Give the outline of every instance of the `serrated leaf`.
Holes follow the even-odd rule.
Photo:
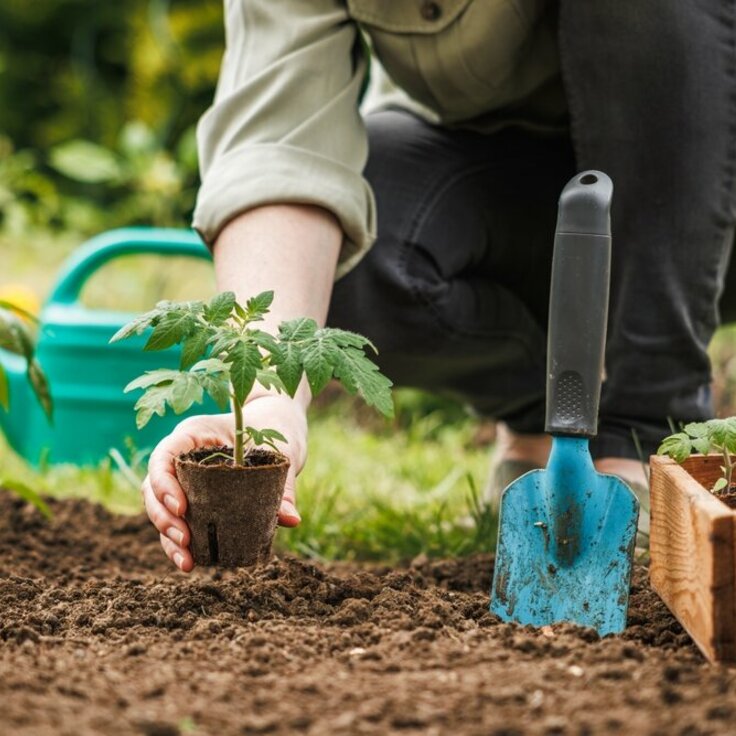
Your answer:
[[[35,359],[31,359],[28,363],[28,367],[27,376],[34,394],[39,402],[47,418],[51,422],[53,415],[53,404],[48,380],[39,363]]]
[[[219,357],[229,352],[240,339],[240,333],[233,328],[221,327],[216,333],[209,338],[209,342],[211,345],[211,355],[214,357]]]
[[[156,325],[144,348],[145,351],[154,351],[163,350],[173,346],[184,340],[197,325],[195,318],[189,310],[174,310],[163,315]]]
[[[184,371],[194,365],[207,351],[210,336],[208,331],[203,329],[199,329],[184,339],[182,346],[181,359],[180,366]]]
[[[203,372],[209,374],[225,373],[224,374],[229,373],[229,366],[221,360],[216,358],[208,358],[198,362],[191,367],[191,371]]]
[[[178,415],[188,410],[194,403],[202,403],[204,393],[203,388],[196,375],[189,373],[179,373],[177,377],[170,386],[170,392],[168,398],[168,402],[176,415]]]
[[[209,395],[220,409],[224,411],[228,408],[230,402],[229,379],[225,373],[220,376],[205,374],[198,378],[203,388]]]
[[[658,455],[667,455],[674,459],[676,462],[681,463],[691,454],[692,446],[691,440],[689,436],[683,432],[671,435],[663,440],[657,452]]]
[[[214,296],[206,307],[204,314],[206,320],[212,324],[218,326],[227,321],[232,314],[236,299],[233,291],[226,291]]]
[[[273,388],[279,393],[286,392],[286,388],[277,373],[273,372],[273,370],[263,369],[257,372],[256,380],[261,385],[268,390]]]
[[[138,430],[146,426],[154,414],[164,417],[166,405],[169,395],[171,384],[167,383],[166,385],[160,386],[150,386],[137,401],[134,407],[136,411],[136,423]]]
[[[34,490],[25,484],[14,480],[7,480],[3,479],[0,485],[10,491],[15,495],[27,502],[32,504],[42,515],[48,519],[52,518],[52,513],[49,507],[40,495]]]
[[[297,390],[303,373],[302,356],[302,351],[297,343],[287,343],[281,345],[281,349],[280,353],[276,359],[278,361],[276,368],[278,377],[280,378],[285,389],[288,394],[293,397]]]
[[[274,429],[258,429],[248,426],[242,430],[242,434],[246,436],[257,446],[265,444],[278,451],[275,441],[281,441],[287,444],[287,440],[281,433]]]
[[[350,331],[334,328],[325,327],[318,330],[316,335],[323,339],[328,339],[339,347],[352,347],[362,349],[369,347],[376,353],[378,352],[376,347],[367,337]]]
[[[702,438],[708,436],[709,432],[709,429],[707,424],[703,422],[692,422],[684,426],[683,431],[692,438]]]
[[[150,386],[162,384],[165,382],[173,382],[179,374],[179,371],[172,369],[158,369],[151,371],[147,371],[141,376],[128,383],[124,389],[124,393],[139,389],[145,389]]]
[[[296,319],[283,322],[279,325],[279,340],[282,342],[297,342],[305,340],[313,336],[318,328],[317,322],[310,318],[298,318]]]
[[[162,315],[162,309],[156,308],[137,317],[122,327],[110,338],[109,343],[114,343],[127,338],[133,335],[140,335],[157,319]]]
[[[274,291],[265,291],[247,300],[246,305],[247,316],[248,321],[258,321],[267,313],[273,301],[274,295]]]
[[[712,493],[716,494],[723,490],[728,484],[728,480],[724,477],[720,477],[715,483],[712,489]]]
[[[706,455],[709,452],[711,443],[709,438],[706,436],[704,437],[699,437],[692,440],[692,446],[698,453]]]
[[[728,429],[727,423],[721,419],[707,420],[706,425],[708,429],[709,436],[713,444],[723,447],[725,442]]]
[[[255,344],[242,340],[235,344],[228,353],[226,359],[230,366],[230,380],[233,387],[236,400],[241,403],[245,401],[253,386],[256,379],[257,372],[262,366],[260,352]]]
[[[340,350],[329,337],[324,335],[320,336],[320,331],[308,343],[304,350],[302,358],[304,370],[313,396],[317,396],[325,387],[333,376],[334,370],[339,364],[341,359]]]
[[[253,329],[248,331],[250,339],[261,348],[271,354],[278,354],[280,347],[275,337],[269,333],[262,330]]]
[[[394,408],[391,390],[392,382],[379,371],[378,367],[359,350],[354,348],[346,348],[340,352],[340,360],[335,369],[335,375],[350,393],[358,392],[367,404],[374,407],[387,418],[392,418],[394,414]]]

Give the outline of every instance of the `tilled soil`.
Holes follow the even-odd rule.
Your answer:
[[[486,736],[526,734],[680,734],[736,734],[736,672],[707,664],[647,584],[645,568],[636,569],[627,631],[623,636],[601,639],[592,631],[565,624],[536,630],[501,623],[487,611],[492,559],[483,556],[444,562],[417,560],[405,569],[316,564],[284,557],[256,570],[220,573],[205,569],[188,576],[174,572],[158,548],[157,535],[144,518],[114,517],[99,507],[79,501],[51,502],[55,517],[49,523],[28,506],[0,492],[0,735],[135,734],[166,736],[181,734],[475,734]]]

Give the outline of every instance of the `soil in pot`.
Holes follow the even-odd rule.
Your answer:
[[[228,567],[250,566],[268,561],[271,557],[271,549],[277,523],[277,516],[290,463],[285,456],[271,451],[256,449],[247,454],[244,466],[235,466],[232,460],[232,448],[199,448],[176,459],[176,474],[189,502],[185,518],[191,532],[191,550],[195,564]]]

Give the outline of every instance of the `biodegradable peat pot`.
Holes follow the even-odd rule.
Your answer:
[[[283,494],[289,463],[286,457],[278,453],[259,449],[253,450],[247,455],[245,467],[235,467],[219,456],[202,465],[203,460],[216,452],[232,455],[232,448],[209,448],[196,450],[178,457],[175,464],[177,476],[187,498],[188,504],[185,519],[191,531],[191,550],[195,564],[228,567],[250,566],[268,561],[271,556],[271,547],[277,524],[277,515]]]
[[[653,587],[709,660],[715,662],[736,663],[736,510],[736,499],[733,493],[723,500],[709,491],[721,474],[722,457],[718,455],[694,455],[680,465],[670,458],[655,456],[651,458],[651,486],[650,579]]]

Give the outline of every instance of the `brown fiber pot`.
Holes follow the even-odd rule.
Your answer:
[[[235,467],[222,458],[215,459],[204,466],[201,461],[216,452],[232,455],[232,448],[209,448],[196,450],[178,457],[175,462],[177,476],[188,502],[185,518],[191,532],[190,547],[195,564],[228,567],[249,566],[269,561],[277,522],[277,516],[283,494],[289,463],[285,456],[265,450],[250,451],[245,467]]]

